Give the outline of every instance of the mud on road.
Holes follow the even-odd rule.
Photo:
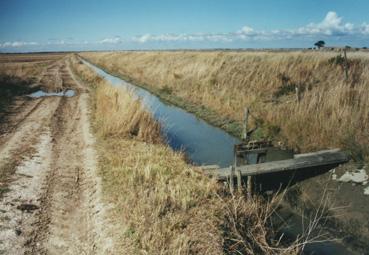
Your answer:
[[[96,172],[96,154],[94,148],[94,139],[90,131],[88,103],[88,88],[77,81],[70,70],[70,57],[65,57],[57,61],[50,63],[44,70],[38,80],[41,86],[51,91],[57,91],[72,89],[77,93],[72,97],[46,97],[31,99],[21,98],[12,110],[13,112],[7,120],[6,127],[1,129],[2,133],[0,137],[0,168],[7,169],[12,173],[6,181],[6,190],[0,194],[0,254],[103,254],[112,252],[113,243],[109,237],[105,215],[105,207],[102,201],[100,180]]]

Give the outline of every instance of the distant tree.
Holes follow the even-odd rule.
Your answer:
[[[314,44],[317,48],[321,49],[320,48],[325,46],[325,42],[321,40],[319,41],[318,41]]]

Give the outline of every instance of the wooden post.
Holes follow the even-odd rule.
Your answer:
[[[248,177],[247,175],[247,195],[249,199],[251,199],[253,194],[253,177],[249,175]]]
[[[248,120],[249,110],[246,106],[244,114],[244,119],[243,134],[243,140],[246,140],[247,138],[247,128]]]
[[[344,67],[345,71],[345,79],[348,80],[348,62],[347,57],[346,48],[344,48],[344,55],[345,63]]]
[[[237,187],[239,192],[243,191],[242,190],[242,181],[241,174],[240,170],[237,170],[236,168],[235,172],[237,180]]]
[[[233,193],[234,191],[234,166],[231,166],[230,168],[230,172],[229,176],[230,180],[229,179],[230,187],[230,192]]]
[[[300,102],[300,87],[301,86],[297,85],[295,87],[296,94],[296,98],[297,102]]]
[[[116,109],[118,112],[119,108],[118,99],[118,94],[116,91],[114,95],[115,95],[115,103]]]

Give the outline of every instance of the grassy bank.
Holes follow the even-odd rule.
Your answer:
[[[363,53],[348,53],[348,79],[345,78],[343,59],[333,52],[285,52],[281,53],[261,52],[122,52],[118,53],[81,53],[83,57],[112,73],[132,80],[146,87],[166,100],[186,109],[234,134],[239,134],[244,106],[249,106],[256,120],[262,127],[260,135],[274,138],[302,152],[338,146],[349,150],[355,158],[362,159],[369,155],[368,147],[369,139],[368,131],[369,125],[369,58]],[[296,95],[296,87],[298,91],[299,101]]]
[[[230,196],[219,184],[205,176],[196,167],[186,164],[183,154],[175,152],[161,142],[159,126],[142,107],[139,101],[133,100],[129,92],[120,88],[113,88],[98,77],[86,66],[73,59],[73,71],[86,83],[91,85],[91,102],[94,131],[97,138],[97,145],[99,157],[99,172],[102,176],[105,199],[114,206],[109,215],[119,231],[114,236],[117,241],[116,253],[135,254],[297,254],[301,244],[295,244],[285,247],[274,239],[275,235],[270,221],[270,217],[278,201],[264,202],[258,199],[246,201],[243,196]]]

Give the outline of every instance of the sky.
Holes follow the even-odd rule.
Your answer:
[[[317,40],[324,40],[327,46],[342,46],[349,45],[355,47],[369,46],[369,0],[245,0],[105,0],[0,0],[0,52],[56,51],[83,50],[126,50],[149,49],[200,49],[223,48],[301,48],[312,47]]]

